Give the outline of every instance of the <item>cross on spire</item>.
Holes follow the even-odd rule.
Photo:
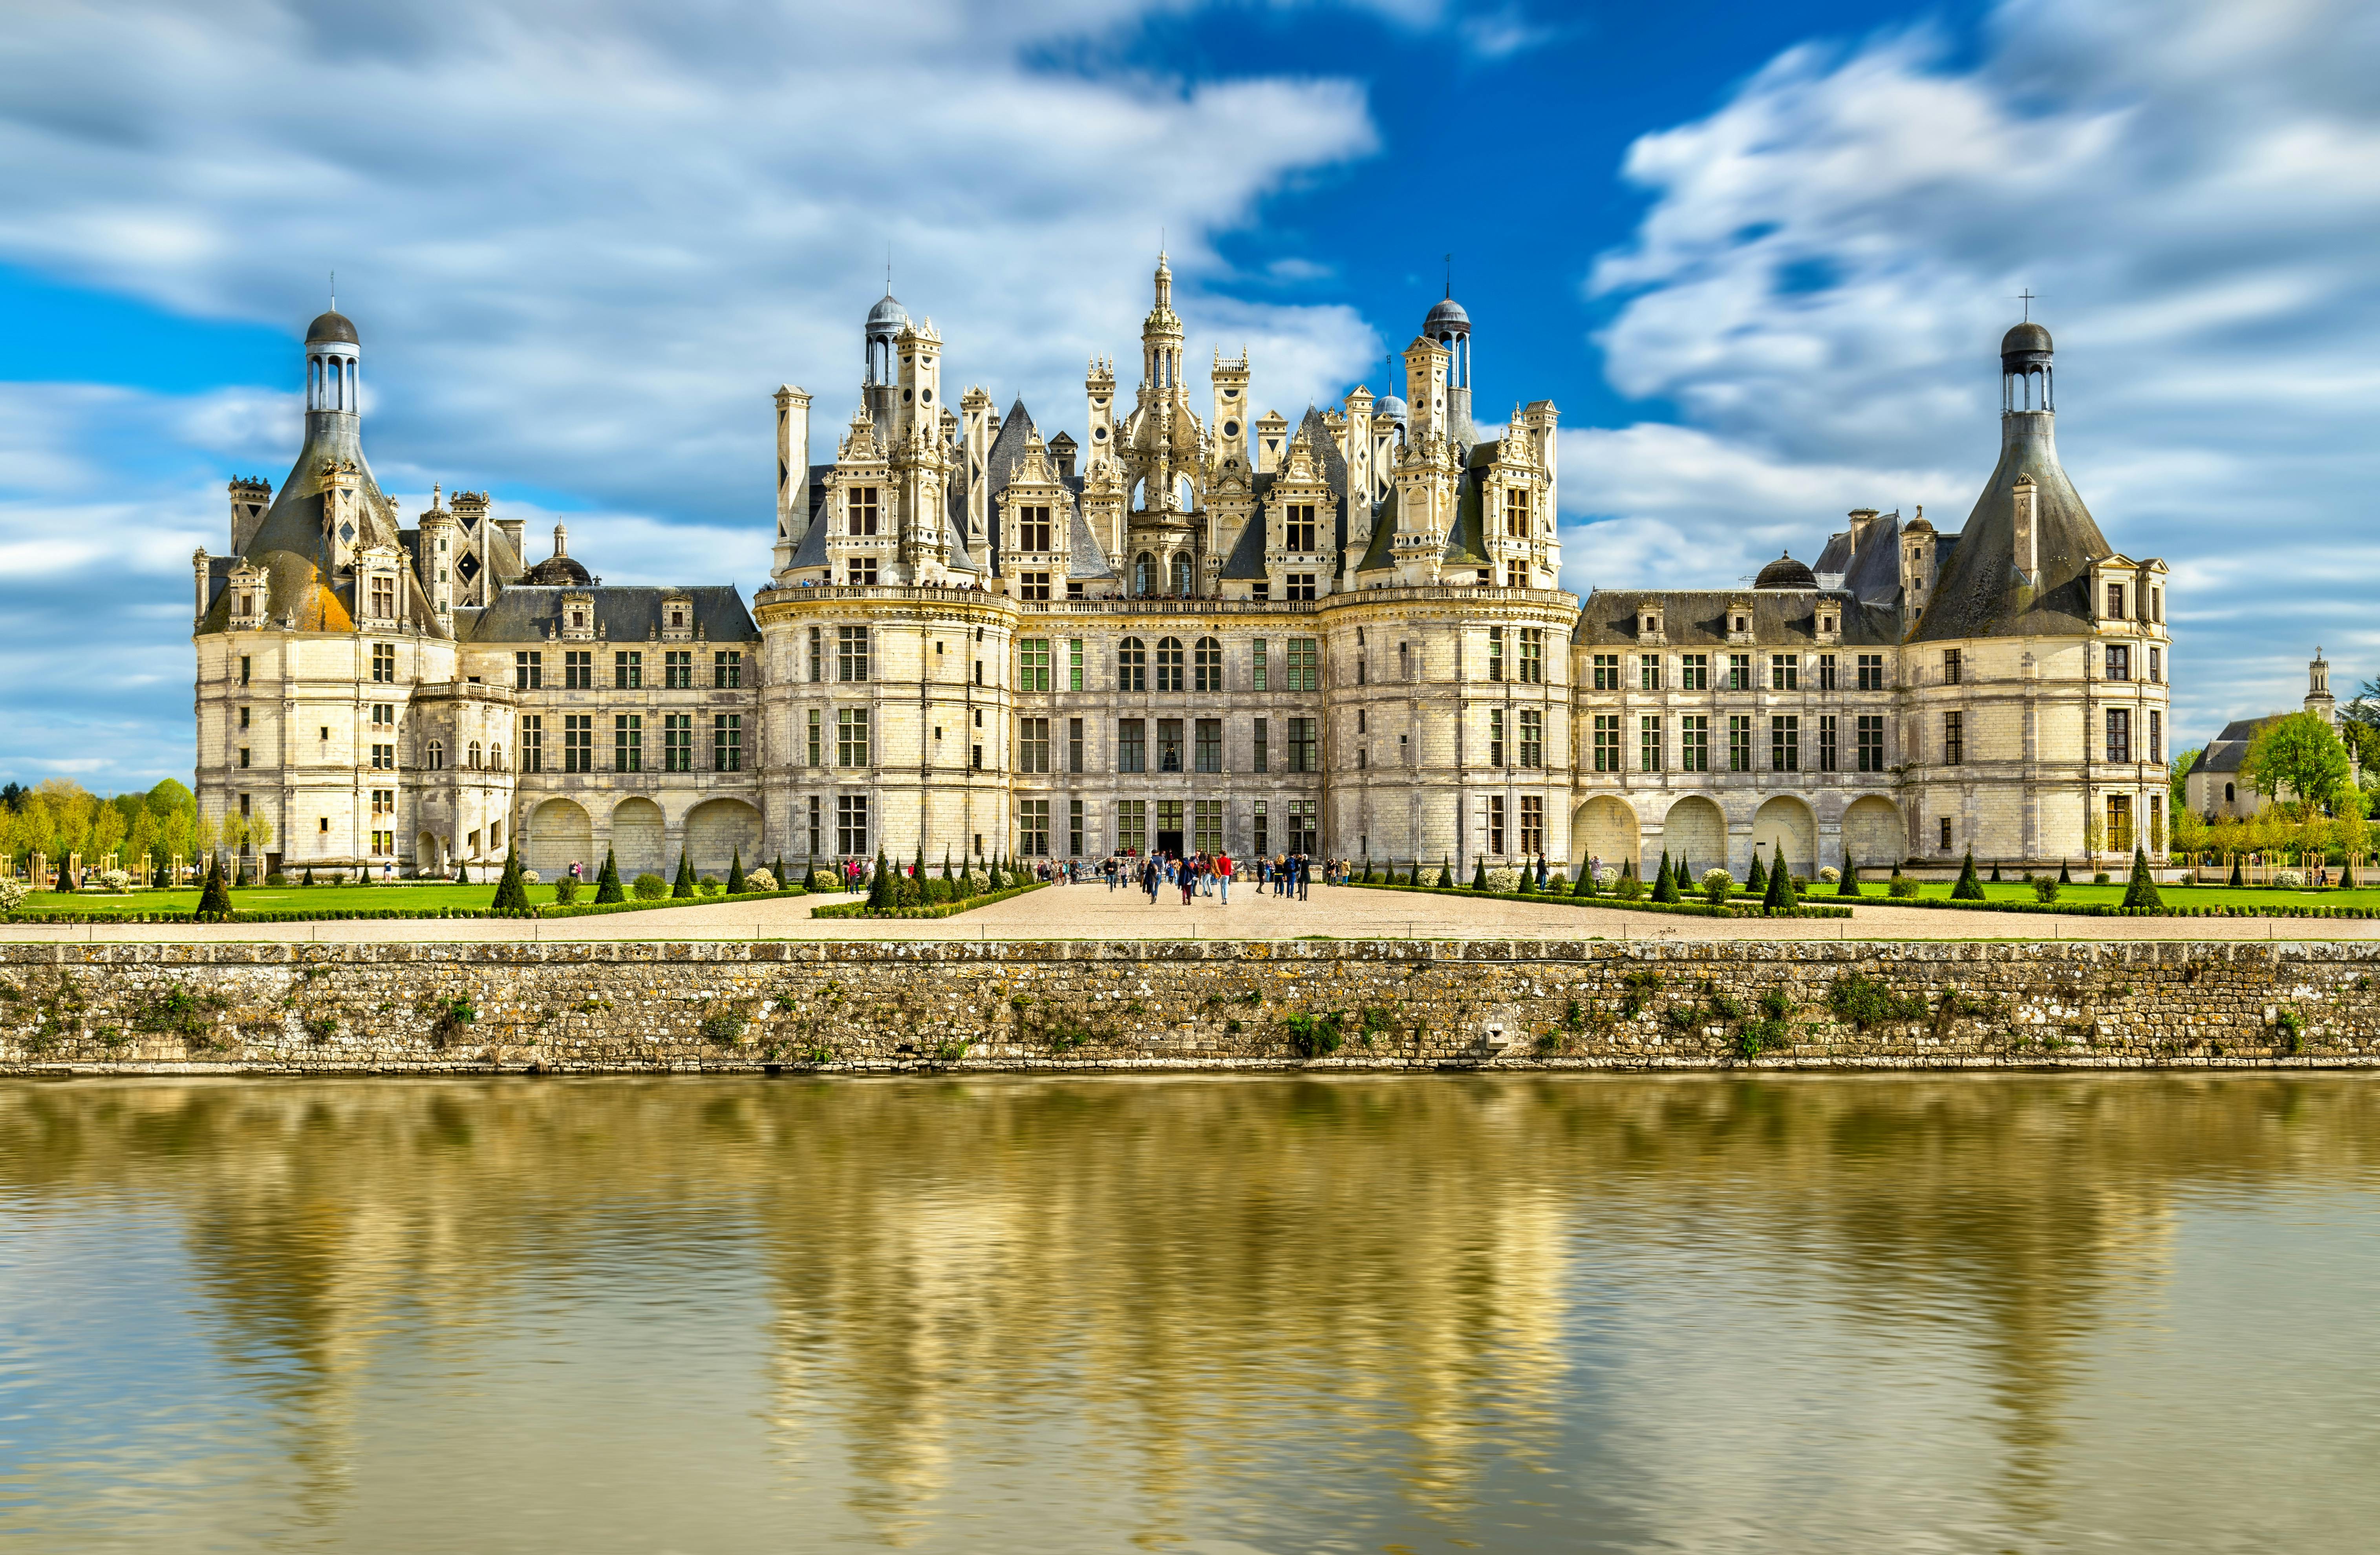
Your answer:
[[[2029,287],[2019,294],[2020,300],[2024,304],[2023,321],[2029,322],[2029,315],[2030,302],[2036,299],[2035,295],[2031,293]]]
[[[1443,256],[1445,263],[1445,298],[1451,299],[1451,251]]]

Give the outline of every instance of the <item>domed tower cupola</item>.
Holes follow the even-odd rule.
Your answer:
[[[1451,280],[1445,297],[1427,313],[1421,334],[1449,351],[1448,385],[1450,427],[1459,442],[1470,441],[1472,381],[1471,374],[1471,322],[1463,307],[1451,297]]]
[[[896,357],[898,338],[910,322],[905,309],[887,288],[886,295],[868,310],[864,330],[866,366],[862,393],[863,402],[880,438],[890,434],[896,395]]]
[[[2055,412],[2051,335],[2043,325],[2028,321],[2008,330],[2001,344],[2004,413]]]
[[[306,408],[310,415],[321,413],[354,416],[359,412],[358,338],[353,322],[334,310],[313,319],[306,335],[307,380]]]
[[[1170,400],[1186,393],[1183,387],[1184,327],[1172,304],[1172,280],[1168,256],[1161,251],[1153,277],[1153,303],[1143,328],[1144,365],[1142,395],[1144,403],[1151,396]]]

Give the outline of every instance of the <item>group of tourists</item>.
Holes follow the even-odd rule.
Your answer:
[[[1231,887],[1236,881],[1278,896],[1304,900],[1318,875],[1326,883],[1335,883],[1347,878],[1344,866],[1339,862],[1316,860],[1302,854],[1284,853],[1244,861],[1220,852],[1177,855],[1160,852],[1146,856],[1111,855],[1096,868],[1111,891],[1135,884],[1154,906],[1168,891],[1178,891],[1181,905],[1192,906],[1202,895],[1228,906]]]

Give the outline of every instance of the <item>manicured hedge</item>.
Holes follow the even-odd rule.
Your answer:
[[[1583,899],[1551,889],[1536,893],[1481,892],[1463,887],[1451,887],[1375,884],[1362,888],[1423,894],[1440,894],[1465,898],[1530,902],[1580,907],[1596,907],[1677,916],[1728,918],[1757,917],[1765,916],[1756,905],[1741,907],[1697,903],[1659,904],[1648,900],[1624,901],[1606,894]],[[1789,916],[1806,917],[1847,917],[1852,916],[1851,908],[1812,903],[1806,900]]]
[[[2223,905],[2199,906],[2127,907],[2114,904],[2076,904],[1954,901],[1939,898],[1893,900],[1877,905],[1950,910],[2095,917],[2266,917],[2369,919],[2380,915],[2364,907],[2288,905],[2252,908]]]
[[[307,910],[288,909],[237,912],[222,919],[199,919],[191,913],[80,913],[60,912],[21,913],[0,918],[0,922],[14,924],[139,924],[188,925],[198,921],[248,924],[379,920],[465,919],[525,917],[545,919],[741,903],[808,894],[797,886],[783,891],[681,899],[633,900],[617,904],[540,906],[528,915],[498,914],[489,909],[455,907]]]
[[[866,901],[817,906],[811,909],[812,918],[941,919],[1044,888],[1053,882],[1035,881],[1025,885],[968,898],[959,902],[870,913]]]

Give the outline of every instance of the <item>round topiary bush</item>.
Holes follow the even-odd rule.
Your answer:
[[[1903,877],[1896,876],[1888,882],[1888,896],[1897,899],[1911,899],[1919,895],[1919,885],[1916,881]]]
[[[1818,874],[1820,881],[1829,884],[1838,883],[1842,876],[1840,870],[1832,865],[1820,868]]]
[[[631,888],[634,895],[640,900],[655,900],[666,897],[670,892],[670,882],[657,874],[647,872],[636,876]]]
[[[747,892],[773,892],[780,889],[772,872],[765,869],[757,869],[747,872],[745,881]]]
[[[2273,883],[2277,886],[2287,889],[2301,889],[2305,883],[2305,877],[2302,872],[2292,869],[2283,869],[2276,872],[2273,878]]]
[[[1701,876],[1699,883],[1704,894],[1713,905],[1724,904],[1734,885],[1732,876],[1724,869],[1716,867],[1707,870]]]

